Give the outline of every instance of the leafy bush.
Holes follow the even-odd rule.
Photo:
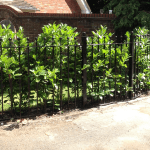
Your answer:
[[[22,97],[21,103],[21,107],[27,106],[27,103],[33,103],[35,98],[35,94],[38,95],[39,99],[45,99],[49,96],[49,91],[52,90],[56,91],[59,84],[58,80],[61,80],[59,74],[60,76],[60,60],[62,63],[61,69],[66,72],[66,68],[65,66],[67,62],[66,59],[67,55],[67,48],[65,45],[75,45],[75,38],[78,34],[77,32],[75,33],[73,32],[77,29],[68,26],[65,24],[61,24],[57,25],[57,27],[55,23],[52,25],[50,24],[42,28],[44,33],[40,34],[37,40],[38,46],[44,46],[40,48],[36,48],[32,47],[30,50],[29,54],[29,58],[26,52],[25,54],[26,48],[18,48],[14,51],[9,48],[8,49],[4,48],[3,49],[0,61],[1,62],[1,66],[3,73],[3,85],[5,85],[3,91],[7,98],[4,103],[6,103],[12,99],[8,99],[12,97],[13,108],[19,104],[19,102],[15,103],[15,99],[19,99]],[[4,29],[0,28],[1,35],[4,39],[3,40],[2,47],[9,47],[10,45],[8,38],[14,38],[15,34],[10,29],[8,29],[10,25]],[[20,46],[23,47],[27,46],[27,39],[23,37],[23,30],[20,26],[18,33],[16,33],[18,38],[20,38],[20,42],[14,39],[14,45],[18,47]],[[69,51],[70,51],[70,59],[74,55],[72,46]],[[30,82],[30,90],[35,92],[29,93],[28,84],[28,77]],[[35,45],[35,41],[29,44],[29,47]],[[28,61],[30,62],[29,71],[30,71],[28,76]],[[17,93],[21,93],[20,98],[16,97]],[[45,48],[45,46],[49,46],[52,45],[55,47],[49,47]],[[13,85],[13,90],[11,94],[12,85]],[[74,61],[72,58],[68,61]],[[44,41],[44,37],[46,37],[46,41]],[[28,94],[30,94],[30,98],[29,99]],[[63,53],[60,55],[60,51]],[[60,98],[58,96],[56,100]],[[70,64],[70,68],[72,67]],[[62,38],[62,42],[61,39],[59,39]],[[58,103],[55,104],[58,105]]]
[[[43,33],[39,34],[37,41],[37,47],[35,47],[36,41],[29,43],[29,56],[27,46],[28,46],[27,39],[23,35],[23,30],[21,26],[18,32],[14,33],[9,29],[10,25],[9,25],[3,29],[0,25],[0,35],[3,39],[1,46],[6,48],[2,48],[0,59],[0,65],[3,77],[2,84],[3,82],[4,103],[9,103],[11,100],[13,109],[19,112],[18,106],[20,105],[21,111],[31,104],[42,105],[45,101],[49,107],[53,107],[53,103],[55,105],[55,109],[60,109],[61,99],[64,101],[70,100],[71,96],[74,98],[77,93],[77,97],[81,96],[82,86],[82,70],[87,68],[87,90],[88,96],[92,96],[95,99],[102,99],[103,96],[109,95],[114,96],[114,92],[120,93],[124,96],[126,92],[134,89],[128,86],[129,82],[128,78],[129,54],[129,45],[124,44],[120,46],[112,45],[113,41],[109,39],[113,33],[106,33],[107,27],[100,26],[102,27],[94,33],[93,31],[93,38],[87,36],[87,64],[81,67],[82,55],[81,46],[77,43],[76,38],[80,33],[75,32],[76,28],[72,28],[66,24],[60,24],[58,25],[54,24],[45,25],[42,29]],[[136,64],[140,67],[140,71],[136,75],[136,79],[134,80],[134,84],[138,89],[138,80],[143,89],[150,85],[149,76],[150,78],[149,64],[149,60],[147,56],[145,56],[145,50],[148,50],[148,38],[142,37],[141,45],[136,45],[136,55],[137,53]],[[136,35],[147,34],[147,30],[139,28],[135,34]],[[127,41],[130,42],[130,33],[126,31]],[[15,33],[20,40],[19,41],[14,39]],[[19,47],[14,50],[9,46]],[[13,39],[13,43],[9,41],[9,37]],[[110,45],[99,45],[105,43]],[[140,37],[136,37],[137,41]],[[96,45],[89,45],[92,43]],[[2,90],[0,94],[1,96]]]

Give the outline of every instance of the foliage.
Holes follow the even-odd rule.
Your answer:
[[[150,5],[150,2],[146,2],[137,0],[130,0],[132,1],[124,0],[113,0],[104,7],[104,11],[109,10],[114,10],[114,12],[117,17],[113,22],[115,26],[115,30],[122,27],[131,27],[136,28],[134,27],[139,27],[139,25],[150,27],[149,21],[148,23],[147,20],[149,20],[150,15],[144,11],[142,10],[145,10],[143,6]]]
[[[13,107],[14,109],[18,104],[20,102],[15,102],[15,99],[20,99],[22,96],[21,103],[21,107],[24,107],[28,103],[33,103],[35,98],[34,96],[35,92],[29,93],[28,85],[28,81],[30,81],[30,91],[35,91],[36,88],[36,94],[38,94],[38,97],[43,99],[47,98],[49,94],[47,90],[57,90],[58,85],[55,84],[57,76],[57,80],[61,80],[57,73],[60,72],[60,50],[61,48],[63,54],[66,52],[67,46],[63,46],[67,44],[71,45],[75,45],[74,38],[78,35],[77,31],[76,33],[73,32],[77,29],[67,26],[66,24],[62,24],[56,25],[55,23],[52,25],[47,25],[42,28],[44,33],[40,34],[37,40],[39,46],[44,46],[38,50],[32,47],[36,42],[29,43],[29,47],[31,47],[29,54],[29,58],[24,48],[18,48],[14,51],[9,48],[8,49],[4,48],[2,50],[2,54],[0,58],[0,66],[2,70],[3,74],[3,85],[5,85],[3,90],[5,94],[4,95],[9,98],[4,102],[12,101]],[[2,29],[0,25],[1,36],[3,39],[1,47],[10,47],[9,38],[14,38],[15,34],[9,29],[10,25]],[[19,47],[19,46],[23,47],[27,46],[27,39],[23,37],[23,29],[20,27],[18,32],[16,33],[18,38],[20,38],[20,42],[14,40],[13,46]],[[66,59],[65,61],[66,56],[63,55],[61,61],[63,62],[62,70],[63,69],[65,70]],[[61,46],[54,49],[51,47],[45,48],[45,46],[50,46],[50,45],[57,46]],[[17,93],[21,93],[20,98],[16,97]],[[49,58],[53,55],[52,53],[52,49],[54,54],[53,58]],[[43,37],[48,37],[45,42]],[[28,61],[30,60],[29,68],[28,67]],[[59,39],[62,38],[61,45]],[[73,53],[70,53],[70,57],[72,57]],[[52,42],[52,36],[55,39]],[[46,92],[42,92],[45,88]],[[31,94],[29,99],[28,94]],[[30,73],[28,75],[28,68]],[[73,47],[69,50],[72,51]],[[12,89],[12,93],[11,94],[11,89]],[[69,39],[66,38],[69,37]],[[13,84],[13,89],[12,88]]]
[[[122,74],[117,71],[117,75],[115,72],[115,70],[117,70],[121,67],[126,69],[128,64],[125,64],[128,59],[129,59],[128,48],[125,46],[122,47],[122,52],[120,48],[120,47],[111,47],[111,52],[110,49],[110,45],[108,44],[112,44],[113,42],[110,38],[112,35],[112,33],[106,33],[107,27],[105,27],[101,26],[101,29],[97,30],[97,33],[93,32],[94,38],[93,36],[93,40],[90,36],[88,39],[88,46],[87,50],[88,56],[88,72],[92,72],[93,69],[94,73],[94,76],[96,76],[95,83],[95,85],[91,86],[91,92],[92,91],[94,92],[90,93],[95,97],[96,100],[97,96],[101,99],[103,99],[103,96],[109,95],[114,96],[115,86],[115,81],[117,85],[116,88],[117,92],[120,93],[120,86],[124,87],[126,86],[126,90],[127,92],[128,82],[125,86],[125,74]],[[92,57],[91,46],[89,45],[90,43],[99,44],[104,44],[104,36],[105,38],[105,44],[107,44],[109,45],[105,45],[105,47],[104,49],[104,45],[94,46],[93,47],[93,59]],[[124,95],[124,91],[122,91],[123,96]],[[93,87],[95,87],[94,90],[92,90]],[[111,61],[111,65],[110,67],[110,63]],[[91,81],[90,79],[87,81]],[[115,62],[116,59],[116,64]],[[116,69],[115,67],[116,65]]]
[[[60,99],[65,100],[65,94],[64,90],[68,90],[67,100],[71,98],[71,92],[75,93],[75,91],[82,91],[82,70],[87,68],[87,88],[88,96],[92,96],[95,99],[103,99],[103,96],[114,96],[115,92],[118,94],[124,95],[133,88],[128,86],[128,74],[129,58],[131,57],[129,54],[129,45],[124,44],[120,46],[113,45],[113,40],[109,40],[113,33],[107,33],[107,27],[100,26],[100,29],[93,33],[93,38],[89,37],[87,39],[87,63],[83,67],[81,66],[82,56],[81,46],[77,43],[76,38],[79,33],[74,31],[77,29],[63,24],[54,24],[56,23],[47,25],[42,28],[43,32],[39,36],[36,41],[29,43],[30,49],[29,56],[28,53],[28,49],[24,48],[27,46],[27,39],[23,35],[23,30],[21,26],[16,34],[21,40],[13,40],[13,45],[9,40],[9,38],[14,38],[15,34],[9,29],[10,25],[2,29],[0,25],[0,35],[3,39],[1,46],[6,48],[2,48],[0,59],[0,65],[3,76],[3,86],[4,97],[8,99],[3,102],[7,104],[10,100],[14,110],[19,112],[18,107],[19,104],[22,110],[35,101],[40,105],[45,101],[49,107],[52,107],[54,102],[55,109],[60,109],[61,103]],[[134,34],[137,35],[136,40],[141,40],[140,44],[136,46],[137,57],[136,60],[136,65],[140,66],[140,71],[135,76],[134,85],[139,89],[139,81],[142,89],[150,85],[150,81],[149,60],[146,52],[147,52],[149,44],[147,38],[141,35],[149,33],[145,28],[138,28]],[[126,32],[127,39],[128,43],[130,40],[130,32]],[[7,47],[16,46],[15,51]],[[36,43],[38,47],[33,47]],[[89,45],[92,43],[98,45]]]
[[[114,28],[115,32],[116,30],[116,35],[119,36],[117,40],[117,43],[120,42],[120,37],[121,33],[123,35],[128,31],[135,31],[135,28],[144,27],[150,29],[150,21],[149,23],[150,18],[150,14],[147,12],[145,11],[149,11],[150,2],[149,0],[145,1],[137,0],[111,0],[108,4],[104,6],[104,13],[109,10],[113,10],[114,13],[117,17],[113,20],[112,21]]]
[[[150,30],[144,29],[146,28],[141,28],[139,27],[138,31],[136,28],[136,34],[134,35],[137,35],[136,40],[137,41],[141,41],[141,43],[140,44],[136,44],[137,47],[136,52],[136,56],[137,56],[136,60],[136,64],[140,70],[140,72],[136,75],[136,79],[134,81],[136,88],[138,88],[138,81],[143,89],[144,88],[145,88],[149,86],[150,80],[150,72],[149,65],[150,67],[149,54],[149,38],[148,36],[144,36],[142,35],[147,35],[149,31]]]

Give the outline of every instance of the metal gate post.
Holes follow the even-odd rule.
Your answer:
[[[133,31],[131,31],[130,40],[129,53],[131,57],[129,59],[129,87],[132,87],[132,90],[133,90],[133,76],[134,62],[134,42],[133,44],[134,40]],[[133,91],[132,91],[129,91],[129,98],[132,99],[133,97]]]
[[[87,76],[87,69],[83,69],[85,70],[82,70],[82,87],[83,101],[83,108],[87,102],[87,95],[86,90],[87,86],[86,88]],[[86,34],[84,31],[82,34],[82,69],[85,63],[86,65],[87,63],[87,58],[86,57],[87,51],[86,47],[87,48]]]

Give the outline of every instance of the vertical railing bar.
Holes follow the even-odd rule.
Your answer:
[[[147,83],[146,85],[144,81],[144,92],[146,92],[147,87]],[[147,49],[145,49],[145,51],[144,56],[146,60]],[[146,33],[144,36],[146,40]],[[144,72],[145,69],[142,71]],[[145,66],[143,67],[145,68]]]
[[[147,83],[146,85],[144,81],[144,92],[146,92],[146,88],[147,90],[146,86],[147,88]],[[145,51],[144,57],[146,57],[146,48]],[[146,40],[146,35],[144,35],[144,36]],[[143,65],[143,67],[144,67],[144,66]],[[143,71],[144,73],[144,70]]]
[[[29,73],[30,65],[29,60],[30,62],[29,57],[29,38],[27,38],[28,47],[27,51],[28,55],[28,115],[30,115],[30,82]]]
[[[148,45],[147,47],[147,63],[148,61]],[[148,92],[148,84],[147,87],[146,91]],[[148,38],[148,33],[147,35],[147,40]],[[149,65],[148,68],[149,70]]]
[[[115,88],[114,99],[116,102],[116,89],[117,91],[116,86],[116,43],[115,45]],[[117,35],[116,38],[117,40]]]
[[[44,47],[45,45],[44,52],[44,66],[46,69],[46,61],[47,63],[46,58],[46,45],[45,47],[46,41],[45,43],[46,37],[44,37]],[[46,107],[47,109],[47,99],[44,98],[43,100],[44,102],[44,112],[46,113],[47,112]],[[43,90],[44,90],[44,91],[46,95],[46,86],[48,89],[48,85],[46,85]],[[41,106],[42,108],[42,105]]]
[[[139,72],[139,64],[138,59],[139,55],[138,57],[138,50],[137,53],[137,76]],[[137,78],[137,95],[138,97],[139,89],[139,85],[138,76]],[[138,47],[139,45],[139,38],[137,34],[138,40]]]
[[[148,60],[149,58],[149,53],[150,45],[148,48]],[[150,34],[148,34],[148,40],[150,40]],[[149,87],[148,85],[148,89],[149,91]],[[148,67],[150,68],[150,66]],[[150,69],[149,69],[149,70],[150,70]]]
[[[93,44],[92,46],[92,93],[93,91]],[[93,36],[92,38],[92,45],[93,43]],[[93,102],[93,95],[92,97],[92,104]]]
[[[148,56],[148,50],[149,46],[147,46],[147,61],[149,61]],[[148,93],[148,88],[149,86],[147,84],[147,91]],[[150,40],[148,39],[149,35],[147,33],[147,39]],[[149,70],[149,65],[148,68]],[[148,64],[149,64],[149,63],[148,62]]]
[[[134,57],[134,46],[133,42],[134,42],[133,32],[132,30],[130,37],[130,41],[129,52],[131,56],[129,59],[129,87],[131,87],[133,91],[133,74],[134,65],[133,67]],[[129,91],[129,97],[131,100],[133,96],[133,92],[131,91]]]
[[[144,92],[146,92],[146,88],[147,84],[146,85],[144,81]],[[146,48],[145,51],[144,57],[146,58]],[[146,40],[146,36],[145,34],[145,38]],[[144,73],[144,68],[143,71]],[[143,67],[144,67],[144,66],[143,65]]]
[[[134,60],[135,58],[134,65],[134,81],[136,78],[136,35],[135,37],[135,53]],[[136,99],[136,93],[135,95],[136,91],[136,81],[134,84],[134,96]]]
[[[86,91],[87,87],[86,85],[87,79],[87,71],[86,73],[87,69],[83,69],[85,70],[82,70],[82,87],[83,101],[83,109],[86,104],[87,102],[87,95]],[[82,69],[83,67],[83,66],[87,64],[86,53],[87,55],[87,49],[86,51],[87,47],[86,34],[87,33],[83,32],[82,37]]]
[[[148,51],[149,45],[147,48],[147,61],[149,61],[148,55]],[[147,84],[147,93],[149,90],[149,86]],[[147,38],[149,41],[149,37],[148,39],[149,35],[150,34],[147,34]],[[149,70],[149,65],[148,68]],[[148,64],[149,64],[149,63],[148,62]]]
[[[2,119],[3,117],[3,68],[1,67],[0,66],[1,70],[1,88],[2,100]],[[1,44],[2,38],[0,38],[0,42],[1,52],[1,56],[2,54],[2,49]]]
[[[120,85],[120,100],[122,100],[122,95],[121,97],[122,91],[122,85]],[[121,61],[122,53],[122,43],[121,45],[121,54],[120,59]],[[122,76],[121,72],[122,74],[122,67],[120,65],[120,73]],[[123,44],[123,37],[122,39],[123,36],[121,34],[121,40]],[[121,79],[120,77],[120,84],[122,80]]]
[[[37,114],[38,112],[38,83],[36,81],[36,85],[37,95]],[[38,52],[37,47],[37,40],[36,43],[36,59],[35,66],[37,63]]]
[[[76,37],[75,40],[75,62],[74,66],[75,78],[75,99],[74,108],[76,108],[76,46],[77,48],[76,43]]]
[[[139,81],[139,89],[141,95],[141,86]],[[140,62],[139,73],[141,72],[141,64]],[[141,46],[141,34],[140,36],[140,48]],[[141,57],[141,52],[140,54],[140,59]]]
[[[144,92],[146,92],[146,86],[147,86],[144,81]],[[145,50],[144,57],[146,57],[146,48]],[[145,40],[146,39],[146,35],[144,35]],[[145,68],[143,65],[143,71],[144,73],[144,68]]]
[[[77,79],[76,85],[77,83],[77,90],[76,88],[77,94],[77,102],[78,100],[77,107],[80,105],[78,105],[80,100],[79,99],[79,89],[78,85],[78,81]],[[81,46],[79,46],[79,47],[79,52],[81,49],[80,50]],[[79,75],[78,71],[76,75],[78,76]],[[76,78],[78,79],[78,77]],[[81,57],[82,57],[82,56],[81,55]]]
[[[148,60],[149,58],[149,53],[150,47],[148,47]],[[148,40],[150,40],[150,34],[148,34],[148,38],[149,36]],[[148,91],[150,89],[148,86]],[[149,65],[149,69],[150,71],[150,67]]]
[[[20,76],[19,84],[20,96],[20,106],[19,104],[20,112],[20,119],[21,117],[21,110],[22,96],[22,89],[21,91],[22,87],[22,85],[21,81],[22,83],[21,79],[22,81],[22,76]],[[20,38],[18,38],[19,42],[19,66],[20,70],[19,71],[21,75],[22,69],[20,59],[20,54],[21,56],[20,51]]]
[[[109,51],[110,56],[109,59],[109,65],[108,69],[111,69],[111,38],[110,36],[110,40]],[[111,89],[111,84],[109,79],[109,89]],[[109,95],[109,103],[111,100],[111,95]],[[111,77],[108,78],[111,79]]]
[[[10,92],[11,100],[11,116],[13,116],[13,110],[12,112],[13,106],[13,96],[12,98],[13,94],[12,96],[13,92],[12,81],[11,74],[9,74],[10,88],[10,90],[11,94]],[[9,38],[10,46],[11,46],[11,41],[10,43],[11,38]],[[10,58],[11,56],[11,48],[10,49]]]
[[[123,45],[124,47],[126,43],[126,37],[125,39],[126,35],[122,35],[123,40],[124,38]],[[125,66],[123,71],[125,75],[126,70],[126,67]],[[124,93],[124,89],[123,84],[122,85],[122,93]],[[122,94],[122,101],[124,101],[124,97],[126,96]],[[122,79],[122,83],[124,82]],[[124,62],[125,64],[127,63],[125,62]],[[125,78],[124,79],[125,81]]]
[[[69,37],[67,37],[68,43],[68,111],[69,109],[69,103],[70,99],[69,90]]]
[[[144,92],[146,92],[146,85],[144,81]],[[144,56],[146,59],[146,48],[145,50]],[[144,36],[146,40],[146,35],[144,35]],[[143,73],[144,71],[144,65],[143,67]]]
[[[54,56],[55,58],[54,51],[54,38],[52,36],[52,43],[53,49],[52,53],[53,61],[53,70],[54,68],[54,63],[55,59]],[[52,113],[54,113],[54,92],[55,88],[53,86],[53,108]]]
[[[127,74],[126,71],[127,73],[126,69],[127,70],[125,66],[125,93],[123,101],[127,98],[126,86],[127,82]],[[124,34],[125,38],[125,42],[124,45],[125,43],[127,48],[127,36],[125,35]],[[127,61],[125,63],[127,66]]]
[[[60,110],[62,110],[62,57],[61,59],[62,55],[62,51],[61,44],[61,39],[63,38],[60,38],[60,80],[61,78],[60,83]]]
[[[99,92],[99,73],[98,73],[97,77],[98,75],[98,94]],[[98,38],[98,54],[100,52],[99,47],[99,35]],[[99,103],[99,99],[97,94],[97,100]],[[98,58],[99,59],[100,59],[99,55]],[[101,71],[97,71],[99,72],[100,72]],[[100,102],[101,104],[101,101]]]
[[[79,102],[79,92],[78,81],[77,83],[77,98]]]
[[[148,50],[149,52],[149,45],[147,48],[147,58],[149,63],[149,57],[148,52],[149,54]],[[147,86],[147,91],[149,91],[149,86]],[[149,40],[149,34],[147,34],[148,38],[148,42]],[[149,65],[148,68],[149,70]]]
[[[142,89],[141,94],[143,94],[144,86],[142,84]],[[143,66],[142,64],[141,70],[142,68],[142,74],[143,72]],[[143,57],[144,53],[143,55],[143,52],[141,56]],[[140,35],[143,36],[144,39],[144,35]],[[143,61],[141,62],[143,63]],[[142,80],[143,80],[143,79],[142,78]]]
[[[127,39],[127,35],[126,38],[126,48],[127,46],[127,41],[128,43]]]
[[[103,87],[104,89],[103,90],[105,94],[105,82],[104,83],[105,79],[105,71],[103,71]],[[105,52],[104,55],[104,70],[106,70],[105,63]],[[104,50],[105,48],[105,39],[106,37],[104,35]],[[103,101],[105,104],[105,95],[103,97]]]

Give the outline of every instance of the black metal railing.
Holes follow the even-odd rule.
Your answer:
[[[12,78],[10,73],[7,81],[7,74],[1,66],[0,83],[1,81],[0,98],[1,113],[0,117],[4,118],[5,113],[8,112],[3,108],[8,106],[8,101],[10,106],[8,110],[11,112],[11,117],[15,115],[20,117],[28,111],[29,116],[36,109],[36,113],[40,111],[54,113],[59,107],[60,110],[67,109],[74,109],[78,107],[84,107],[89,104],[96,102],[104,103],[114,101],[118,101],[127,99],[131,99],[138,96],[138,93],[144,90],[149,91],[148,85],[144,83],[142,87],[137,77],[138,73],[143,73],[144,68],[142,68],[141,64],[137,63],[137,59],[143,55],[145,55],[147,60],[149,59],[149,47],[146,48],[144,53],[140,54],[136,51],[137,47],[136,45],[140,46],[140,41],[136,42],[136,35],[135,37],[132,31],[130,37],[130,42],[118,43],[111,43],[111,37],[109,43],[105,43],[105,36],[104,39],[104,43],[100,44],[99,41],[99,37],[96,45],[93,40],[94,37],[91,37],[92,41],[91,43],[87,43],[86,33],[83,33],[82,38],[82,45],[76,43],[75,41],[75,45],[69,45],[69,38],[67,38],[68,44],[62,47],[62,39],[60,39],[60,46],[56,45],[53,37],[50,46],[45,46],[44,50],[40,52],[39,48],[44,46],[38,46],[37,39],[35,37],[35,52],[36,60],[33,59],[32,56],[33,51],[29,51],[29,39],[27,39],[28,46],[21,55],[21,48],[26,48],[20,46],[20,39],[18,38],[19,43],[19,47],[14,47],[10,45],[7,55],[8,55],[8,58],[14,57],[19,63],[18,65],[19,69],[18,73],[22,74],[16,79]],[[49,80],[43,79],[38,82],[34,83],[35,78],[30,71],[33,67],[38,66],[38,60],[40,59],[44,61],[40,64],[48,69],[52,70],[58,68],[60,69],[58,73],[56,73],[58,78],[54,79],[54,83],[56,83],[59,85],[53,87]],[[127,68],[119,64],[119,60],[123,59],[122,52],[124,46],[128,47],[129,44],[129,55],[131,56],[128,61],[125,62]],[[96,71],[94,68],[97,65],[96,62],[100,63],[104,65]],[[1,55],[3,54],[3,48],[1,47],[1,43],[2,39],[0,39]],[[49,96],[40,98],[43,93],[47,94]],[[107,45],[109,45],[108,50],[103,53],[102,51],[106,49]],[[113,75],[108,73],[109,69],[113,69],[112,70]],[[90,65],[85,69],[81,70],[85,65]],[[16,97],[19,93],[19,102],[14,102],[18,100]],[[12,48],[17,48],[20,50],[16,51],[13,51]],[[117,52],[120,44],[121,51]],[[45,37],[44,41],[44,45],[47,45]],[[9,68],[14,67],[12,63]],[[131,87],[132,91],[126,88]],[[114,91],[108,91],[114,88]],[[34,94],[34,97],[32,93],[36,93],[36,97]],[[149,37],[149,35],[145,35],[145,37]],[[18,58],[16,55],[17,51],[18,53]],[[14,86],[14,82],[18,87]],[[106,89],[109,93],[105,93]],[[6,93],[7,97],[8,98],[4,97]],[[55,54],[57,53],[59,47],[59,53]],[[132,82],[137,79],[135,83]],[[96,94],[93,96],[94,91]],[[9,40],[11,44],[11,39],[9,39]],[[88,55],[89,52],[92,55]],[[34,104],[35,108],[31,103]],[[25,67],[27,70],[25,71]],[[123,76],[121,79],[121,75]]]

